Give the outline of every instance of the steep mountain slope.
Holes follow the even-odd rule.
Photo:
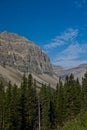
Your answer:
[[[56,65],[52,65],[54,73],[58,75],[60,75],[64,70],[64,68],[60,66]]]
[[[11,84],[18,84],[16,85],[20,86],[22,79],[24,73],[19,71],[16,69],[12,67],[7,66],[7,65],[4,67],[0,65],[0,80],[4,81],[4,83],[6,83],[10,81],[13,83]],[[55,88],[58,81],[58,77],[54,75],[43,74],[31,73],[33,77],[34,80],[36,80],[36,83],[37,87],[41,87],[43,82],[43,84],[49,84],[50,82],[51,87]],[[26,76],[28,76],[28,73],[26,73]]]
[[[72,73],[74,75],[75,79],[78,77],[80,82],[82,81],[82,77],[84,77],[84,75],[87,70],[87,64],[82,64],[77,67],[65,70],[61,69],[63,70],[59,70],[59,66],[58,69],[56,66],[56,74],[62,78],[63,79],[67,76],[65,75],[70,75]],[[54,69],[54,68],[53,67],[53,69]]]
[[[40,49],[41,48],[37,46],[32,42],[27,39],[16,34],[11,33],[7,32],[1,32],[0,35],[0,64],[5,66],[6,65],[11,66],[21,71],[22,72],[34,72],[39,74],[43,73],[52,74],[52,66],[51,66],[49,57]]]
[[[43,83],[49,84],[50,83],[52,87],[56,87],[56,83],[58,82],[58,77],[55,75],[54,74],[52,66],[50,62],[50,60],[48,56],[42,51],[40,47],[36,46],[32,41],[30,41],[27,39],[16,34],[11,33],[7,32],[1,32],[0,35],[0,79],[1,79],[7,82],[10,81],[12,81],[12,84],[16,83],[19,87],[21,82],[23,74],[26,73],[27,76],[30,73],[32,73],[33,77],[37,82],[37,86],[39,87]]]
[[[22,76],[22,74],[18,71],[17,71],[11,67],[7,66],[4,67],[0,65],[0,80],[4,81],[3,80],[5,81],[3,82],[7,82],[11,81],[13,85],[14,84],[17,84],[19,86],[21,82]]]

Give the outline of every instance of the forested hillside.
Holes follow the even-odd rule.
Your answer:
[[[17,87],[17,85],[12,85],[10,81],[5,87],[2,82],[0,82],[0,130],[54,130],[54,129],[58,130],[62,128],[65,130],[81,130],[79,129],[77,129],[77,125],[72,127],[76,127],[73,129],[71,129],[67,123],[68,122],[74,120],[76,121],[71,123],[76,124],[76,122],[80,122],[78,118],[75,118],[81,113],[87,112],[87,73],[85,73],[84,77],[82,80],[82,85],[80,85],[79,80],[74,80],[74,76],[71,74],[72,75],[66,77],[65,83],[62,83],[61,78],[60,78],[59,82],[56,86],[56,89],[51,88],[50,83],[48,86],[44,84],[43,83],[41,87],[38,91],[36,82],[30,73],[28,77],[27,78],[24,74],[22,82],[20,87]],[[83,122],[86,127],[86,122],[87,118],[85,114],[82,119],[81,117],[80,120],[82,120],[82,123],[80,123],[81,127],[83,128]],[[65,126],[65,123],[68,127],[63,127]],[[84,130],[86,129],[80,129]]]

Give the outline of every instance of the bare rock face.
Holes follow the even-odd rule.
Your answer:
[[[82,80],[82,77],[84,77],[84,75],[87,70],[87,64],[82,64],[78,66],[77,67],[65,70],[66,69],[62,69],[62,67],[57,66],[53,66],[53,69],[56,74],[64,80],[66,79],[64,78],[68,75],[69,76],[71,74],[73,74],[75,79],[77,79],[78,78],[81,84]],[[56,73],[55,71],[56,69]]]
[[[65,69],[61,66],[57,65],[52,65],[54,73],[57,75],[60,75],[64,70]]]
[[[27,39],[16,34],[11,33],[7,32],[1,32],[0,35],[0,65],[6,66],[5,65],[11,66],[21,71],[22,72],[33,72],[41,74],[42,73],[52,74],[52,66],[51,66],[49,57],[42,51],[40,47],[37,46],[32,42]]]

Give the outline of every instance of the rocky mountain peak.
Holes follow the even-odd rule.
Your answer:
[[[24,37],[19,36],[18,34],[12,33],[5,31],[4,32],[0,32],[0,38],[7,41],[13,41],[13,40],[17,41],[21,41],[21,40],[26,42],[27,41],[29,40]]]
[[[41,48],[36,45],[31,41],[24,37],[22,37],[16,34],[7,32],[7,31],[3,32],[0,32],[0,64],[2,65],[6,65],[11,66],[18,69],[19,70],[23,72],[27,72],[44,73],[50,73],[48,74],[52,73],[52,66],[51,66],[49,57],[41,50]]]

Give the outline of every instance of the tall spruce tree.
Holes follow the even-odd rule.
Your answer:
[[[56,103],[55,101],[56,106],[55,108],[56,116],[55,114],[56,120],[55,118],[56,123],[56,127],[63,125],[63,85],[61,81],[61,79],[59,79],[59,83],[57,84],[56,91]]]
[[[50,85],[48,88],[46,85],[42,85],[40,92],[40,96],[41,108],[41,126],[42,130],[50,130],[52,125],[51,125],[53,118],[52,114],[51,116],[52,113],[51,113],[53,109],[52,110],[52,106],[51,102],[52,104],[51,99],[51,92]]]
[[[77,114],[81,113],[80,112],[81,106],[81,87],[79,82],[77,78],[76,82],[74,79],[74,77],[71,73],[71,75],[66,77],[66,80],[64,86],[64,113],[63,114],[64,118],[68,120],[69,119],[75,118]]]
[[[54,129],[55,121],[55,90],[52,88],[51,87],[50,83],[49,83],[46,88],[47,98],[49,105],[49,112],[48,110],[49,114],[48,116],[49,116],[50,129]]]
[[[26,96],[27,100],[26,98],[27,102],[26,106],[27,108],[27,118],[26,116],[27,124],[27,129],[35,130],[37,128],[37,124],[38,110],[38,103],[37,98],[36,87],[36,83],[34,82],[31,74],[29,74],[28,78],[27,91]]]
[[[20,96],[19,105],[20,107],[19,108],[20,122],[20,130],[26,130],[27,128],[27,119],[26,121],[27,111],[26,107],[27,101],[26,95],[27,89],[26,91],[27,85],[27,79],[24,73],[23,78],[23,79],[20,90]]]
[[[12,90],[11,103],[11,120],[12,128],[10,129],[15,130],[19,130],[20,126],[19,128],[19,115],[18,111],[19,105],[18,107],[19,102],[17,101],[19,101],[19,97],[18,88],[15,84],[13,87],[12,85]]]
[[[11,116],[12,112],[11,114],[11,108],[12,102],[11,104],[12,98],[12,86],[11,82],[9,82],[7,87],[6,90],[5,103],[5,130],[12,130],[12,126],[13,128],[12,124],[11,120],[12,120]]]
[[[67,118],[67,120],[73,118],[73,110],[72,112],[73,104],[73,96],[74,92],[73,94],[74,86],[74,77],[71,73],[71,75],[66,77],[66,80],[64,86],[64,111],[63,115],[66,121]]]
[[[73,93],[73,105],[72,110],[73,112],[73,116],[76,117],[76,115],[80,113],[81,107],[81,86],[79,82],[78,78],[77,78],[74,84]]]
[[[5,102],[5,93],[4,86],[1,80],[0,85],[0,130],[4,130],[4,118],[5,108],[4,110]]]
[[[82,109],[83,111],[87,111],[87,71],[84,76],[84,78],[82,78]]]

